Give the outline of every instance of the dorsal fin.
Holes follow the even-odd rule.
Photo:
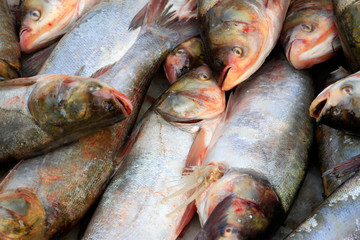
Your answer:
[[[109,71],[110,70],[111,70],[116,63],[116,62],[105,66],[101,68],[91,75],[91,78],[98,78]]]
[[[82,65],[77,71],[74,75],[75,76],[81,76],[81,75],[83,72],[85,68],[85,65]]]

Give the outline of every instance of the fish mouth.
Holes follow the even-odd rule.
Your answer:
[[[225,81],[229,72],[231,68],[231,66],[226,66],[228,67],[225,67],[221,73],[220,77],[219,78],[219,85],[222,89],[223,88]]]
[[[117,91],[112,90],[114,91],[112,91],[113,94],[119,102],[121,106],[122,110],[123,113],[127,116],[131,114],[133,110],[133,106],[129,98],[127,97],[123,94]]]
[[[326,97],[325,97],[318,99],[318,98],[314,100],[310,107],[310,116],[316,119],[317,121],[317,123],[320,119],[322,113],[326,105],[328,98]]]
[[[20,39],[25,32],[29,32],[33,30],[32,29],[28,27],[21,27],[19,35]]]

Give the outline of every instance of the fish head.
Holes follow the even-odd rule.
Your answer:
[[[0,193],[0,225],[1,239],[41,239],[45,237],[46,223],[45,221],[46,217],[45,211],[40,200],[31,192],[25,189],[17,189],[15,190],[7,191]]]
[[[209,41],[207,41],[208,46],[206,48],[210,54],[209,61],[214,68],[215,71],[220,72],[220,76],[219,83],[223,90],[229,90],[248,78],[254,71],[254,66],[259,56],[264,40],[261,33],[257,27],[244,23],[233,21],[224,21],[223,23],[209,32]]]
[[[340,47],[340,42],[333,15],[332,10],[311,8],[305,8],[304,10],[295,12],[293,14],[289,14],[285,21],[280,40],[285,50],[285,53],[288,60],[296,69],[303,69],[308,68],[318,63],[320,63],[331,58]]]
[[[164,67],[166,75],[168,79],[171,84],[178,80],[180,77],[192,69],[198,67],[204,63],[204,57],[202,44],[201,39],[196,37],[182,43],[169,54],[164,63]]]
[[[72,0],[32,0],[26,0],[21,6],[21,24],[19,38],[20,36],[20,44],[21,50],[25,53],[32,53],[51,44],[56,41],[59,37],[65,33],[69,23],[72,19],[76,8],[76,1]]]
[[[324,89],[313,101],[310,106],[310,116],[316,119],[317,123],[322,123],[338,129],[342,129],[351,131],[354,130],[358,131],[360,112],[359,103],[360,105],[360,74],[354,74],[342,80],[336,82]]]
[[[155,109],[159,113],[167,120],[174,123],[197,123],[218,117],[223,111],[225,107],[225,94],[219,87],[209,67],[205,65],[203,65],[189,72],[182,77],[169,88],[154,105]]]
[[[40,83],[33,91],[28,102],[29,109],[36,122],[44,129],[61,134],[65,131],[73,131],[76,129],[89,128],[107,125],[120,121],[127,117],[132,111],[133,106],[127,97],[110,86],[96,79],[64,75],[52,75],[49,79]]]
[[[202,26],[202,37],[207,60],[215,71],[220,74],[219,83],[223,90],[229,90],[248,78],[260,67],[259,62],[261,62],[262,51],[268,38],[269,31],[268,26],[261,13],[253,10],[253,3],[243,2],[234,5],[232,1],[220,1],[202,16],[200,15]]]
[[[224,174],[222,178],[210,185],[204,193],[197,198],[197,207],[203,227],[201,231],[199,239],[258,239],[270,229],[275,222],[274,220],[283,215],[283,211],[279,202],[279,199],[274,191],[268,183],[252,173],[237,169],[231,169]]]

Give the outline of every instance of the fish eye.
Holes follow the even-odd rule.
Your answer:
[[[314,30],[314,26],[312,24],[304,23],[302,24],[301,25],[302,30],[304,30],[306,32],[312,32]]]
[[[243,53],[243,52],[242,48],[238,47],[236,47],[232,49],[232,51],[237,57],[241,57]]]
[[[100,85],[96,85],[94,86],[90,86],[88,89],[88,91],[92,93],[101,89],[101,86]]]
[[[225,230],[224,228],[223,236],[228,237],[232,235],[233,231],[233,227],[231,226],[226,226]]]
[[[178,56],[181,55],[185,53],[185,50],[183,49],[178,49],[176,52],[177,57]]]
[[[30,16],[32,19],[32,20],[36,21],[40,19],[41,15],[40,11],[36,10],[31,10],[30,12]]]
[[[209,76],[208,75],[204,73],[200,73],[198,76],[200,80],[208,80],[209,78]]]
[[[347,85],[343,87],[342,87],[341,91],[344,93],[349,94],[347,95],[352,95],[353,90],[352,86]]]

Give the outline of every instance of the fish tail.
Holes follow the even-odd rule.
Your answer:
[[[130,24],[129,30],[133,30],[139,27],[147,28],[151,26],[155,25],[175,31],[178,35],[176,41],[177,45],[200,33],[198,20],[194,17],[197,14],[191,14],[181,15],[181,13],[177,14],[176,15],[176,11],[171,11],[172,5],[168,5],[168,0],[150,0],[138,13],[133,19]]]

